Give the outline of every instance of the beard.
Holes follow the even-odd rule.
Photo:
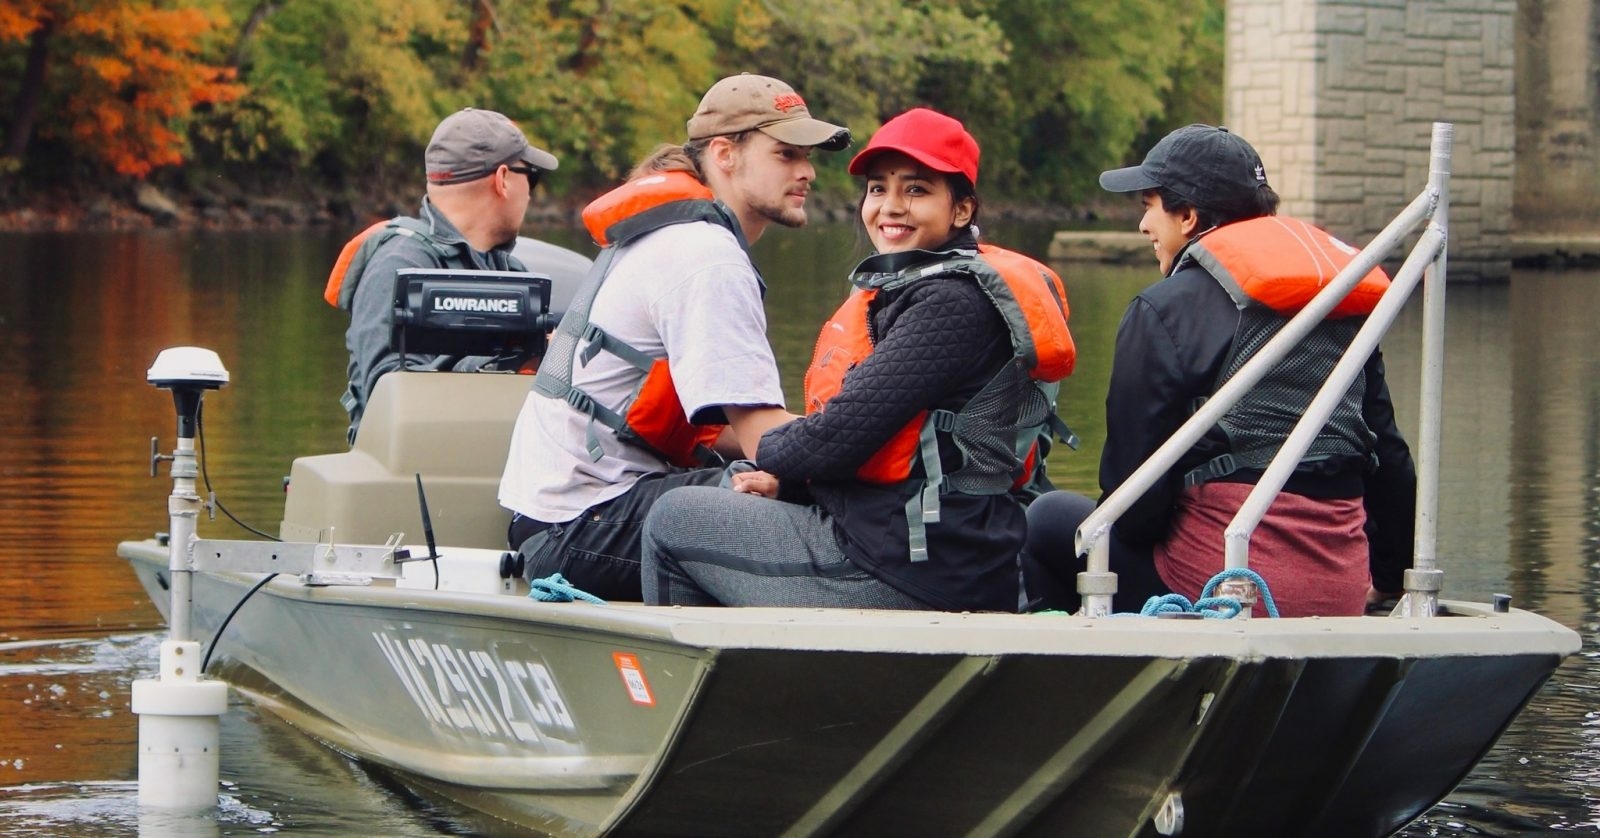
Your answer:
[[[787,195],[776,201],[770,201],[752,202],[750,206],[759,216],[777,224],[791,228],[800,228],[805,226],[807,222],[805,206],[795,207],[787,205]]]

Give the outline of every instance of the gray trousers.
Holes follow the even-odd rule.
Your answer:
[[[921,610],[930,608],[851,563],[838,546],[829,517],[818,507],[794,504],[721,488],[696,486],[672,489],[657,499],[645,521],[642,549],[642,580],[645,603],[667,605],[794,606]]]

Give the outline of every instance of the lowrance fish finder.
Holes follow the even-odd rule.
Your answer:
[[[547,334],[560,318],[548,313],[552,281],[548,276],[526,272],[406,268],[398,270],[392,324],[392,343],[403,353],[537,357],[544,352]]]

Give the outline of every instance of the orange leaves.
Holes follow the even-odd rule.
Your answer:
[[[41,134],[67,140],[81,155],[99,160],[122,175],[144,177],[157,167],[182,163],[187,147],[184,132],[197,107],[234,100],[244,93],[229,70],[206,62],[207,41],[227,20],[220,10],[140,0],[11,0],[0,12],[0,42],[29,38],[45,19],[56,20],[49,46],[52,57],[43,81],[45,95],[56,105],[38,121]]]
[[[0,42],[24,40],[33,34],[53,12],[53,7],[59,4],[46,0],[9,0],[0,6]]]

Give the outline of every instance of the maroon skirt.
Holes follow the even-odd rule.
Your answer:
[[[1265,579],[1281,616],[1354,616],[1363,614],[1370,584],[1369,550],[1364,531],[1365,512],[1361,498],[1335,499],[1311,498],[1282,491],[1252,535],[1248,566]],[[1224,531],[1253,488],[1250,484],[1212,482],[1185,489],[1179,496],[1167,540],[1155,547],[1154,558],[1159,576],[1172,591],[1196,600],[1206,583],[1223,569],[1225,554]],[[1264,617],[1266,609],[1258,605],[1253,614]]]

